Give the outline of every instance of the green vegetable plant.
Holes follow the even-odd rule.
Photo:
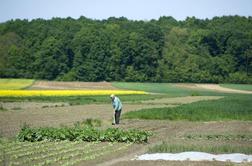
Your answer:
[[[147,131],[142,131],[134,129],[130,130],[125,130],[117,128],[109,128],[105,130],[100,130],[91,126],[88,126],[76,125],[73,127],[67,127],[55,128],[51,127],[37,128],[32,128],[28,126],[24,126],[21,130],[17,136],[17,139],[22,142],[26,141],[33,142],[41,141],[45,140],[54,141],[66,140],[73,141],[84,141],[91,142],[95,141],[110,142],[125,142],[142,143],[147,142],[149,137],[153,134]]]

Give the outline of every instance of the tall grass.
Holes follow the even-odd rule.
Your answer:
[[[0,97],[0,101],[5,102],[27,101],[42,102],[66,102],[71,104],[69,105],[79,105],[83,104],[100,103],[110,103],[111,101],[111,97],[110,99],[109,95],[101,96],[44,96],[24,97]],[[123,103],[128,102],[138,103],[139,102],[144,100],[148,100],[160,98],[165,97],[162,95],[119,95],[119,97]]]
[[[176,153],[188,151],[195,151],[213,153],[219,154],[222,153],[237,153],[252,154],[252,148],[247,146],[235,145],[230,144],[214,145],[205,145],[181,144],[177,144],[167,143],[163,142],[162,144],[149,148],[148,152],[149,151],[151,153]]]
[[[236,96],[231,96],[223,98],[218,100],[208,101],[202,101],[194,103],[183,105],[177,107],[171,108],[157,108],[138,110],[140,111],[129,112],[124,115],[125,118],[130,118],[130,119],[134,118],[141,119],[160,119],[177,120],[200,121],[210,121],[233,120],[252,120],[252,95],[238,95]]]

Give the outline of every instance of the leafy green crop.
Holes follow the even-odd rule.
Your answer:
[[[133,129],[134,130],[124,130],[117,128],[109,128],[105,130],[100,130],[95,128],[91,126],[80,126],[76,125],[75,127],[67,127],[55,128],[51,127],[41,128],[32,128],[26,125],[21,130],[17,136],[18,141],[28,141],[33,142],[45,140],[65,140],[74,141],[79,140],[91,142],[93,141],[112,142],[129,142],[140,143],[147,142],[150,135],[151,136],[152,135],[150,132],[137,130]]]

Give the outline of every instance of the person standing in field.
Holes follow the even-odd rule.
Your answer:
[[[122,109],[122,104],[119,98],[113,94],[111,94],[111,97],[110,95],[112,102],[112,104],[114,112],[113,122],[112,125],[116,125],[114,124],[118,125],[120,120],[120,117]]]

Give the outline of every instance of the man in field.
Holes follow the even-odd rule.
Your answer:
[[[122,109],[122,104],[119,98],[113,94],[109,97],[111,97],[112,103],[113,108],[114,112],[113,122],[112,125],[116,125],[114,124],[118,125],[120,120],[120,117]]]

